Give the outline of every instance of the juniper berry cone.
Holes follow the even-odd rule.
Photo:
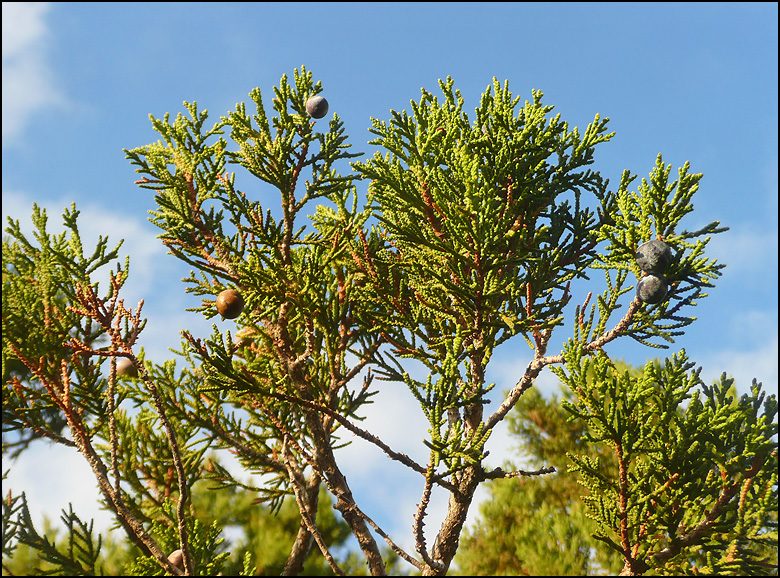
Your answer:
[[[316,119],[322,118],[327,114],[329,106],[327,101],[324,97],[317,95],[308,99],[306,103],[306,110],[310,116]]]
[[[665,243],[659,240],[651,240],[641,245],[636,251],[635,256],[638,266],[644,271],[649,273],[658,274],[663,273],[672,261],[673,257],[671,248]]]
[[[668,289],[668,284],[666,279],[661,275],[648,274],[640,278],[637,284],[637,295],[640,300],[649,304],[656,304],[661,302],[666,297]]]
[[[126,358],[119,358],[116,363],[117,371],[117,376],[125,376],[130,378],[134,378],[138,377],[138,371],[136,367],[130,359]]]
[[[234,319],[240,315],[244,307],[244,301],[242,296],[235,289],[228,289],[221,292],[216,299],[216,306],[219,313],[226,319]]]

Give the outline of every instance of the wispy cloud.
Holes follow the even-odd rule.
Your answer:
[[[50,8],[50,2],[2,2],[2,139],[3,147],[16,144],[29,122],[39,111],[48,107],[64,106],[67,102],[65,96],[58,87],[48,61],[49,31],[46,21]]]
[[[772,230],[763,230],[753,224],[745,224],[733,227],[728,231],[721,234],[712,236],[707,248],[707,255],[727,265],[723,272],[723,282],[732,283],[744,283],[746,274],[757,278],[764,278],[768,270],[776,269],[769,264],[776,263],[778,255],[778,232],[776,227]]]
[[[85,522],[94,521],[96,531],[102,532],[108,529],[115,521],[110,513],[101,508],[99,501],[100,495],[94,475],[87,461],[73,449],[41,440],[33,444],[14,461],[4,459],[4,468],[9,472],[3,483],[4,490],[15,496],[25,492],[32,519],[38,531],[43,530],[43,520],[48,519],[54,527],[62,528],[59,518],[63,510],[67,512],[70,504],[77,515]]]
[[[704,359],[695,359],[702,368],[702,379],[709,384],[718,379],[723,372],[734,378],[738,393],[749,393],[753,378],[763,384],[765,392],[778,394],[778,338],[776,333],[777,321],[776,316],[770,327],[775,327],[774,332],[767,330],[762,331],[766,337],[763,343],[749,349],[739,350],[734,349],[722,350]]]

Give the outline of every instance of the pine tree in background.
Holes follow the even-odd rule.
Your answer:
[[[451,79],[440,82],[443,100],[424,90],[410,113],[392,111],[389,121],[373,120],[372,132],[382,153],[356,161],[337,113],[330,118],[322,87],[304,67],[275,87],[270,119],[259,88],[251,92],[253,114],[242,103],[210,127],[194,102],[175,118],[151,119],[162,140],[125,152],[158,205],[151,218],[170,253],[194,268],[183,285],[203,301],[194,311],[216,321],[208,338],[182,331],[181,365],[153,362],[138,348],[143,301],[131,311],[118,296],[129,275],[129,260],[112,272],[101,292],[97,270],[119,258],[103,238],[91,256],[80,243],[75,207],[64,215],[70,237],[47,234],[45,214],[35,207],[36,246],[11,219],[3,246],[3,452],[22,452],[40,437],[74,448],[89,462],[106,505],[132,545],[123,572],[138,574],[301,573],[320,572],[385,574],[403,567],[430,576],[449,572],[476,489],[487,480],[519,479],[523,504],[537,510],[517,520],[538,525],[536,552],[518,560],[522,568],[542,566],[556,536],[567,535],[567,555],[546,569],[568,573],[600,567],[630,574],[702,571],[767,572],[766,541],[776,538],[776,400],[757,385],[737,402],[727,395],[728,383],[705,387],[683,352],[637,376],[617,370],[602,348],[622,336],[651,347],[667,347],[694,320],[692,309],[719,276],[722,265],[704,255],[709,236],[722,231],[717,222],[695,232],[679,230],[701,178],[684,165],[673,182],[660,154],[650,177],[630,192],[635,177],[626,170],[616,191],[591,168],[596,146],[612,138],[599,115],[582,132],[553,115],[538,91],[521,107],[504,82],[489,86],[470,121]],[[587,493],[579,503],[559,452],[549,451],[535,471],[483,467],[492,430],[531,392],[534,379],[550,365],[572,392],[562,405],[583,430],[582,443],[566,456]],[[346,432],[370,442],[390,459],[420,475],[420,497],[412,525],[414,553],[404,549],[357,503],[339,462],[338,449]],[[32,547],[57,571],[88,575],[101,569],[101,539],[71,511],[65,515],[66,537],[58,543],[34,531],[23,495],[9,494],[3,508],[4,567],[9,569],[15,550]],[[361,416],[383,380],[405,384],[428,422],[428,460],[421,464],[376,436]],[[532,361],[492,415],[486,411],[486,369],[496,349],[521,334],[533,351]],[[449,492],[448,514],[438,528],[424,528],[433,487]],[[575,331],[560,353],[547,353],[553,331],[562,331],[567,315]],[[250,482],[211,457],[219,450],[234,454]],[[604,276],[601,294],[576,294],[599,269]],[[224,528],[239,525],[242,537],[224,543]],[[346,536],[355,537],[358,552],[341,552]],[[261,195],[250,191],[251,175],[263,183]],[[547,516],[569,506],[572,520]],[[532,420],[538,409],[523,402],[520,407]],[[519,564],[503,551],[503,568]],[[261,205],[271,190],[279,201]],[[581,523],[585,509],[596,526]],[[226,518],[224,506],[243,515]],[[356,187],[368,181],[367,198]],[[558,494],[543,489],[563,483]]]

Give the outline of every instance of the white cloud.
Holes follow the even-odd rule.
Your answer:
[[[37,112],[48,107],[64,105],[67,101],[56,85],[47,57],[49,31],[45,19],[50,9],[50,3],[42,2],[2,2],[2,130],[3,146],[14,143],[21,135],[29,122]]]
[[[724,373],[734,378],[739,393],[749,393],[753,378],[764,385],[764,391],[771,393],[778,393],[778,341],[776,304],[766,304],[766,309],[751,308],[748,304],[743,304],[743,309],[735,310],[724,317],[723,336],[715,335],[705,344],[697,345],[695,353],[689,349],[692,360],[702,368],[701,378],[709,385]],[[765,305],[756,302],[755,306]]]
[[[737,338],[747,346],[763,349],[765,345],[773,340],[777,343],[777,313],[776,308],[758,309],[751,309],[747,307],[735,312],[729,319],[729,334]]]
[[[764,385],[763,392],[778,394],[778,338],[776,333],[773,335],[769,335],[763,345],[745,351],[735,350],[722,350],[704,359],[695,360],[702,368],[701,378],[709,385],[724,373],[735,379],[735,385],[739,393],[749,393],[753,378]],[[777,327],[775,319],[774,327]]]
[[[2,29],[2,50],[3,58],[11,58],[16,57],[37,44],[39,39],[45,35],[46,29],[43,23],[43,17],[48,10],[50,2],[2,2],[2,9],[3,24]]]
[[[96,479],[86,460],[73,448],[67,448],[58,444],[40,441],[33,444],[15,460],[9,463],[4,457],[4,470],[9,470],[8,476],[3,482],[3,487],[6,492],[10,491],[14,496],[25,493],[33,523],[39,532],[43,532],[43,520],[45,516],[54,526],[62,531],[62,523],[59,518],[63,510],[68,511],[68,503],[72,504],[74,513],[83,521],[88,522],[94,519],[96,532],[102,531],[108,528],[113,520],[111,514],[101,509],[98,501],[101,495],[97,487]]]
[[[778,236],[777,227],[773,230],[762,230],[750,225],[730,227],[730,230],[720,234],[712,236],[707,248],[707,256],[727,265],[723,272],[723,281],[734,281],[739,282],[744,279],[744,274],[763,274],[764,270],[772,263],[776,263],[778,255]]]

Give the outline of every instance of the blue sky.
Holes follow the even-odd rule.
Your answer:
[[[88,239],[109,233],[112,242],[124,238],[123,254],[130,254],[132,277],[124,296],[132,307],[143,297],[149,323],[142,340],[148,357],[161,363],[178,344],[180,328],[206,336],[211,324],[184,310],[197,304],[178,281],[190,271],[165,253],[146,214],[154,207],[153,194],[133,185],[136,175],[121,151],[158,140],[147,117],[183,111],[182,101],[195,101],[218,120],[258,86],[268,97],[283,75],[304,64],[322,84],[331,109],[343,120],[355,152],[368,152],[370,118],[388,119],[390,110],[409,109],[409,100],[419,100],[421,86],[438,94],[438,80],[452,76],[471,114],[494,76],[525,101],[538,88],[568,123],[584,128],[598,112],[618,134],[598,150],[595,168],[616,184],[623,169],[647,177],[659,152],[675,169],[686,161],[704,177],[685,226],[690,230],[717,219],[732,230],[713,238],[708,255],[728,264],[718,285],[696,310],[698,319],[669,351],[685,348],[709,381],[724,371],[733,375],[743,391],[754,377],[777,392],[777,125],[777,3],[201,3],[3,3],[2,214],[28,223],[33,201],[48,209],[51,229],[59,231],[61,210],[75,201],[82,214],[81,226]],[[41,446],[12,466],[9,488],[27,491],[34,512],[46,511],[54,519],[71,499],[77,512],[104,517],[89,510],[94,499],[89,473],[75,456]],[[405,477],[377,451],[355,443],[345,454],[345,468],[358,498],[369,501],[368,511],[391,531],[408,534],[421,489],[416,477]],[[413,456],[425,424],[400,422],[416,410],[400,389],[391,389],[369,411],[368,425]],[[522,342],[497,355],[489,376],[501,389],[513,386],[531,356]],[[624,339],[607,352],[639,365],[659,353]],[[511,442],[498,431],[491,454],[498,466]],[[547,371],[537,383],[545,391],[553,391],[556,382]],[[442,503],[427,528],[436,527]],[[594,277],[594,292],[603,290],[599,277]],[[564,328],[555,344],[570,336]]]

